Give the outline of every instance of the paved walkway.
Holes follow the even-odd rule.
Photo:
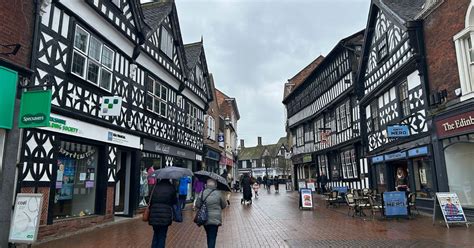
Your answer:
[[[269,194],[262,189],[261,196],[250,206],[244,206],[240,204],[241,193],[233,193],[230,207],[224,210],[224,222],[218,233],[217,247],[224,247],[474,247],[474,227],[458,226],[448,229],[440,224],[433,226],[430,217],[419,216],[410,220],[389,220],[354,217],[347,216],[347,207],[327,209],[319,197],[316,197],[316,206],[314,211],[302,211],[298,209],[297,193],[293,192],[288,193],[283,190],[278,194],[273,193]],[[150,247],[152,236],[152,228],[138,218],[68,237],[34,246],[38,248],[55,247],[65,247],[69,248],[84,247]],[[192,221],[193,213],[190,209],[184,212],[185,221],[181,223],[175,223],[169,228],[167,243],[167,247],[206,247],[205,230],[195,225]]]

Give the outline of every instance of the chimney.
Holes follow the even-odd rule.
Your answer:
[[[240,147],[242,148],[246,147],[244,145],[244,140],[242,139],[240,139]]]
[[[256,146],[262,146],[262,138],[260,137],[258,137],[258,145]]]

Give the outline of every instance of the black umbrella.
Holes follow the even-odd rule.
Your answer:
[[[208,179],[212,179],[217,181],[217,188],[218,190],[227,191],[231,191],[231,190],[227,183],[227,180],[221,176],[217,174],[212,172],[206,171],[201,170],[194,173],[194,174],[198,179],[202,181],[206,181]]]
[[[193,176],[193,174],[191,170],[190,169],[178,167],[170,166],[171,167],[167,167],[154,171],[151,176],[152,176],[158,179],[178,179],[182,177],[189,176]]]

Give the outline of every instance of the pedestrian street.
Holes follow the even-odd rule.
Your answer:
[[[261,187],[258,200],[254,198],[252,205],[243,205],[239,203],[243,193],[232,193],[230,206],[223,211],[223,224],[219,229],[217,237],[217,247],[474,247],[474,231],[464,226],[452,226],[449,230],[441,224],[432,225],[431,216],[423,215],[416,215],[410,219],[388,220],[381,218],[379,213],[373,219],[369,212],[366,217],[352,217],[347,215],[347,207],[343,205],[336,207],[327,208],[325,203],[319,195],[315,195],[315,210],[300,210],[298,206],[298,193],[294,191],[286,193],[284,185],[280,185],[280,193],[275,193],[273,189],[269,193]],[[153,233],[151,226],[137,217],[119,222],[87,230],[71,236],[35,245],[34,248],[59,247],[75,248],[84,247],[150,247]],[[206,247],[206,234],[203,228],[193,223],[192,219],[194,215],[190,202],[183,213],[184,222],[171,224],[168,233],[166,247]]]

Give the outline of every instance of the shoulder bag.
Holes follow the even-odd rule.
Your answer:
[[[147,207],[146,207],[142,217],[142,219],[144,222],[148,222],[149,220],[149,216],[150,206],[153,195],[155,188],[156,184],[154,184],[154,185],[151,192],[150,199],[149,199]]]

